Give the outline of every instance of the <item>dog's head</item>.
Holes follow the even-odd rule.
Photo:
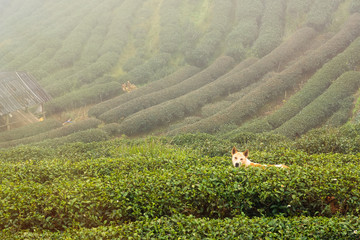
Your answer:
[[[233,146],[232,153],[232,162],[234,167],[240,167],[241,165],[246,163],[249,152],[249,150],[245,150],[244,152],[238,152],[236,148],[234,147]]]

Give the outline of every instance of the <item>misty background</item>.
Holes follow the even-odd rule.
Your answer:
[[[184,0],[113,0],[75,1],[63,0],[52,2],[41,0],[22,1],[18,0],[0,0],[0,72],[25,71],[31,73],[53,99],[44,105],[47,117],[61,122],[71,119],[77,122],[87,120],[99,121],[109,127],[114,135],[136,136],[149,133],[173,135],[189,132],[200,132],[230,134],[237,132],[275,132],[290,137],[299,136],[313,128],[325,125],[340,126],[349,121],[358,121],[359,56],[360,3],[356,0]],[[132,89],[127,90],[127,83]]]

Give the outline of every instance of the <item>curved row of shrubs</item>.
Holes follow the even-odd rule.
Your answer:
[[[194,132],[198,131],[205,132],[213,132],[219,129],[220,126],[226,123],[231,123],[242,124],[252,116],[265,104],[271,100],[275,100],[282,96],[285,91],[294,88],[302,80],[304,75],[315,72],[319,68],[346,48],[350,42],[357,38],[360,33],[360,15],[355,13],[337,34],[316,50],[309,53],[294,64],[261,85],[253,90],[245,96],[231,105],[226,109],[211,117],[180,129],[181,132]]]
[[[265,118],[248,123],[236,130],[236,132],[246,131],[255,132],[263,132],[272,130],[280,126],[293,117],[309,104],[317,97],[324,92],[333,81],[346,71],[354,70],[360,62],[360,57],[358,53],[360,50],[360,38],[358,37],[349,47],[328,62],[311,77],[301,89],[288,100],[284,104],[281,108]]]
[[[355,93],[359,89],[360,83],[360,72],[353,71],[351,72],[347,72],[342,75],[320,96],[303,109],[295,116],[275,130],[275,132],[284,135],[288,137],[294,137],[299,136],[311,129],[316,127],[320,125],[335,112],[340,108],[341,99],[342,100]]]
[[[239,90],[259,80],[266,73],[277,68],[281,64],[290,60],[299,49],[303,49],[307,47],[307,42],[314,38],[316,34],[314,30],[310,28],[304,28],[295,33],[291,38],[269,54],[242,71],[231,75],[225,78],[221,78],[201,88],[182,96],[136,113],[125,119],[121,124],[120,132],[129,135],[148,131],[153,129],[160,125],[166,124],[198,111],[200,107],[220,97]]]
[[[138,97],[130,101],[128,101],[106,112],[99,116],[99,120],[100,119],[108,123],[113,122],[119,121],[124,118],[130,115],[139,111],[167,101],[178,97],[193,91],[201,87],[214,81],[226,73],[233,68],[234,64],[234,59],[228,56],[224,56],[218,58],[215,62],[208,67],[202,71],[185,80],[180,82],[180,83],[158,91]]]
[[[199,68],[187,65],[186,65],[168,76],[154,82],[148,84],[131,92],[127,93],[98,104],[92,107],[88,112],[89,116],[98,117],[105,112],[138,97],[144,96],[151,93],[170,87],[179,83],[189,78],[199,72],[200,70]]]
[[[350,5],[349,7],[349,11],[352,13],[354,13],[359,12],[360,14],[360,2],[357,0],[352,0]]]
[[[255,41],[258,36],[259,30],[258,21],[263,14],[264,8],[262,1],[258,0],[239,0],[235,3],[237,4],[236,13],[236,18],[237,24],[232,30],[229,34],[226,39],[226,54],[230,56],[239,61],[244,59],[246,56],[246,48],[250,46]]]
[[[160,51],[168,53],[174,53],[178,52],[180,47],[182,43],[185,39],[184,38],[183,27],[180,18],[180,11],[177,10],[181,7],[181,2],[174,0],[168,1],[163,1],[160,10],[160,25],[161,29],[159,35],[159,47]]]
[[[138,66],[137,66],[127,73],[128,74],[120,79],[124,82],[129,81],[134,84],[139,85],[145,84],[161,78],[168,73],[163,69],[169,68],[168,64],[169,64],[171,56],[169,53],[158,53],[153,56],[142,64]]]
[[[255,52],[257,57],[263,57],[269,53],[279,45],[281,45],[284,28],[284,24],[286,4],[285,0],[264,0],[264,12],[261,21],[261,25],[259,31],[259,36],[254,43],[253,47],[253,51]]]
[[[330,1],[326,0],[315,0],[308,14],[307,19],[307,25],[314,28],[318,30],[322,30],[327,24],[331,23],[331,18],[334,12],[337,8],[340,3],[344,2],[344,0],[334,0]]]
[[[130,34],[130,27],[134,19],[134,14],[142,3],[140,0],[134,0],[132,1],[126,0],[121,3],[115,3],[115,10],[112,14],[112,22],[109,24],[107,33],[103,43],[97,53],[98,55],[95,62],[86,64],[77,68],[76,64],[66,67],[69,69],[73,69],[73,71],[68,73],[66,77],[62,79],[56,79],[55,83],[52,81],[50,85],[46,86],[46,89],[54,96],[61,96],[69,90],[75,87],[78,88],[85,84],[93,82],[98,78],[102,76],[105,72],[110,71],[117,62],[121,53],[127,44]],[[52,74],[58,70],[63,69],[58,66],[50,73]],[[48,64],[57,64],[52,58]],[[51,81],[51,74],[48,79]],[[118,25],[120,21],[122,24]],[[78,48],[82,50],[82,47]]]
[[[186,149],[179,149],[148,143],[143,145],[115,146],[107,152],[117,157],[106,157],[102,156],[81,158],[74,154],[64,158],[55,156],[37,161],[31,160],[11,163],[1,159],[1,186],[0,190],[2,210],[0,214],[0,228],[14,231],[27,230],[39,230],[62,231],[68,228],[89,228],[122,224],[129,222],[167,217],[182,214],[208,218],[232,218],[240,215],[252,217],[275,217],[281,215],[290,217],[307,216],[359,215],[359,204],[360,191],[358,187],[360,177],[360,173],[356,155],[309,155],[299,152],[251,152],[252,156],[259,162],[274,163],[280,161],[290,166],[290,169],[268,168],[232,168],[230,156],[211,158],[197,155]],[[328,196],[336,199],[338,208],[333,212],[326,200]],[[83,144],[76,144],[80,149]]]
[[[100,120],[89,118],[91,119],[84,120],[82,121],[69,124],[62,127],[51,130],[44,132],[31,136],[6,142],[0,143],[0,148],[12,147],[17,145],[24,144],[28,144],[43,141],[49,139],[61,137],[66,136],[73,133],[93,128],[95,128],[102,123],[101,122]]]
[[[5,142],[28,137],[35,135],[61,127],[62,125],[60,122],[52,119],[46,119],[46,120],[28,125],[8,131],[0,132],[0,142]]]
[[[210,25],[208,29],[197,44],[195,48],[186,53],[186,61],[191,65],[202,67],[207,66],[211,61],[214,57],[214,55],[224,37],[230,29],[229,28],[231,25],[231,19],[233,8],[233,0],[214,0],[212,3],[212,11],[211,16]]]
[[[60,97],[56,98],[45,104],[46,112],[51,115],[57,113],[70,110],[89,105],[98,103],[104,100],[110,99],[110,98],[115,96],[122,92],[122,87],[120,83],[112,81],[107,82],[100,84],[95,84],[91,86],[87,87],[83,87],[78,90],[73,91]]]
[[[109,135],[104,130],[97,128],[90,128],[92,129],[82,130],[78,131],[62,137],[48,139],[43,141],[32,144],[32,145],[42,147],[48,147],[55,148],[66,144],[73,143],[79,143],[77,142],[84,143],[99,142],[108,140],[109,139]]]

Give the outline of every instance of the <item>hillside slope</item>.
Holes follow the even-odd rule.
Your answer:
[[[258,132],[275,131],[290,137],[298,136],[313,128],[324,124],[341,125],[348,121],[357,110],[353,103],[357,100],[358,84],[335,100],[338,105],[322,105],[323,116],[312,115],[312,124],[301,115],[302,109],[316,113],[321,98],[325,98],[333,83],[340,88],[350,80],[336,81],[338,77],[358,76],[347,72],[359,71],[360,62],[357,55],[360,32],[360,4],[358,0],[205,0],[193,1],[129,0],[81,1],[60,0],[54,3],[43,0],[33,0],[29,2],[0,0],[0,71],[29,71],[38,79],[40,84],[53,96],[54,100],[46,105],[47,115],[65,113],[72,117],[71,111],[84,107],[90,108],[89,115],[102,121],[90,128],[106,125],[100,130],[112,135],[127,135],[136,136],[153,132],[164,134],[175,134],[187,132],[213,132],[234,130],[234,134],[245,131]],[[138,89],[130,93],[123,92],[122,84],[128,81],[136,85]],[[299,125],[303,127],[298,131],[287,131]]]

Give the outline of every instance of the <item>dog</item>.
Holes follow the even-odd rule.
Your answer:
[[[251,166],[258,167],[262,167],[264,168],[268,166],[272,166],[282,168],[290,168],[287,166],[282,164],[274,165],[263,165],[258,163],[254,163],[252,162],[248,159],[249,151],[248,149],[243,152],[241,152],[237,151],[236,147],[234,146],[231,153],[232,153],[232,163],[234,167],[239,167],[243,165],[246,167]]]

